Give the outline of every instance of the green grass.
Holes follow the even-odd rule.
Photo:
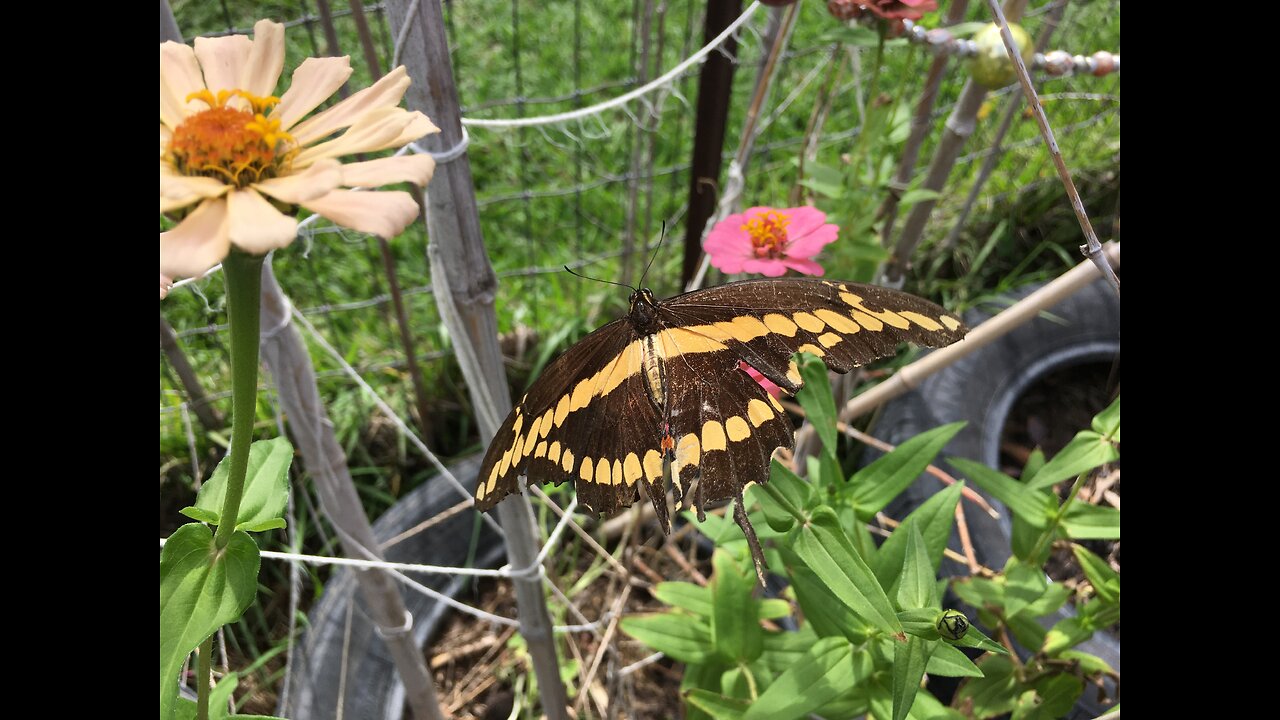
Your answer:
[[[514,131],[472,130],[471,160],[486,247],[501,280],[496,307],[501,331],[525,325],[546,342],[511,368],[514,386],[523,387],[555,351],[625,310],[626,291],[555,272],[513,276],[526,267],[551,268],[622,249],[630,193],[627,181],[605,182],[629,172],[634,142],[652,143],[652,162],[646,146],[639,184],[634,229],[638,247],[656,238],[663,219],[675,219],[646,282],[662,297],[677,290],[693,134],[696,69],[664,100],[652,135],[639,130],[625,112],[614,112],[580,126]],[[1032,119],[1017,119],[1004,155],[956,245],[941,245],[970,187],[1003,110],[1001,95],[964,150],[918,251],[906,286],[961,309],[1005,288],[1059,273],[1079,261],[1080,234]],[[470,0],[448,4],[448,18],[459,97],[469,117],[512,117],[560,112],[613,97],[631,87],[612,87],[561,102],[490,105],[501,99],[554,97],[634,78],[632,2],[519,2],[519,33],[514,32],[511,2]],[[1119,189],[1119,77],[1045,79],[1046,110],[1103,240],[1109,237]],[[371,518],[432,473],[321,348],[311,345],[320,387]],[[275,273],[295,306],[305,309],[369,300],[387,291],[376,241],[320,223],[313,241],[300,240],[274,257]],[[321,334],[406,419],[413,404],[390,302],[308,315]],[[430,294],[416,291],[405,298],[428,387],[432,389],[433,450],[445,458],[480,450],[464,385]],[[209,392],[229,388],[225,331],[204,333],[204,326],[226,323],[220,275],[173,292],[160,310],[183,336],[182,346]],[[785,205],[796,178],[794,163],[820,81],[813,82],[758,137],[744,199],[747,204]],[[193,497],[187,431],[177,407],[185,398],[161,355],[161,534],[178,525],[176,510]],[[172,0],[177,21],[186,36],[249,28],[260,16],[289,21],[316,12],[315,3]],[[805,1],[772,97],[775,104],[792,93],[826,53],[821,37],[835,27],[822,2]],[[1052,47],[1085,54],[1119,48],[1119,2],[1071,2]],[[656,29],[649,78],[666,71],[702,44],[701,1],[668,2],[659,54]],[[851,76],[846,73],[816,161],[835,167],[856,142],[849,132],[860,125]],[[896,46],[887,50],[880,90],[914,105],[930,59],[927,53]],[[753,86],[761,42],[747,32],[740,47],[725,152],[733,153]],[[414,227],[390,243],[402,288],[419,289],[430,284],[423,228]],[[326,52],[319,24],[289,27],[285,80],[303,57]],[[336,20],[341,52],[352,55],[354,90],[371,82],[350,17]],[[223,439],[194,427],[195,445],[205,477],[222,451]],[[368,18],[385,71],[392,37],[380,12]],[[948,108],[964,84],[964,68],[952,64],[937,105]],[[851,272],[851,260],[837,241],[822,258],[830,276]],[[607,258],[580,270],[609,280],[621,277],[620,258]],[[277,434],[272,399],[264,394],[258,405],[262,437]],[[321,549],[317,519],[299,502],[307,549]],[[946,118],[941,112],[920,156],[923,171]],[[1043,16],[1034,14],[1024,24],[1034,38]],[[985,5],[971,2],[970,19],[983,19]]]

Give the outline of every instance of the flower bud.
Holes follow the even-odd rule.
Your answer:
[[[968,632],[969,622],[966,616],[958,610],[950,609],[941,613],[935,625],[938,632],[943,638],[951,640],[959,640]]]
[[[982,86],[993,89],[1005,86],[1014,80],[1016,73],[1013,62],[1006,50],[999,25],[989,24],[977,33],[973,39],[976,46],[976,53],[971,62],[970,68],[973,79]],[[1034,54],[1034,48],[1027,33],[1018,25],[1010,24],[1009,28],[1015,44],[1025,62],[1029,62]]]

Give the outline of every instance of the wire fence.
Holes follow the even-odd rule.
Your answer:
[[[469,149],[484,237],[500,283],[497,304],[506,353],[518,375],[528,375],[547,358],[541,349],[609,320],[624,300],[611,289],[562,274],[564,264],[607,280],[621,277],[656,248],[659,256],[647,282],[662,296],[678,288],[679,250],[659,235],[675,236],[688,204],[697,76],[704,2],[691,1],[608,3],[475,0],[444,3],[459,96],[471,138]],[[406,444],[368,393],[380,396],[395,418],[410,418],[415,404],[407,372],[411,351],[431,387],[432,432],[422,439],[444,458],[477,449],[466,391],[435,307],[422,229],[412,229],[389,248],[417,344],[407,352],[397,335],[388,280],[377,240],[321,222],[310,225],[296,246],[274,256],[275,273],[295,305],[295,311],[335,352],[332,356],[309,337],[318,380],[352,466],[382,467],[388,454],[414,468],[407,482],[395,473],[371,473],[367,499],[374,514],[432,471]],[[194,488],[220,455],[216,430],[201,427],[189,409],[202,402],[229,413],[229,367],[221,279],[215,276],[191,283],[161,304],[162,320],[168,319],[204,393],[197,398],[169,355],[161,354],[161,486]],[[765,107],[744,194],[747,204],[785,204],[792,164],[804,143],[814,95],[834,56],[829,31],[837,25],[820,3],[804,3],[790,49],[783,53],[772,107]],[[929,236],[941,242],[989,156],[1001,154],[1000,164],[977,196],[979,213],[1046,186],[1053,173],[1032,120],[1018,118],[997,148],[993,139],[1006,103],[1019,101],[1015,86],[993,93],[936,209]],[[395,41],[382,3],[333,9],[326,0],[291,0],[273,5],[270,15],[286,24],[289,43],[284,78],[307,55],[353,55],[351,88],[362,87],[390,67]],[[1042,100],[1067,161],[1086,173],[1119,173],[1119,76],[1041,78]],[[1119,1],[1070,3],[1049,46],[1085,56],[1099,49],[1119,53]],[[763,52],[764,10],[733,31],[737,50],[728,56],[736,65],[724,158],[732,156]],[[250,32],[262,9],[255,2],[173,2],[174,14],[186,38]],[[857,134],[858,106],[864,104],[866,54],[838,89],[843,106],[834,110],[816,144],[819,158],[834,166]],[[888,52],[895,76],[885,87],[912,102],[921,89],[928,54],[897,46]],[[941,125],[967,76],[962,64],[952,63],[932,117]],[[1049,3],[1033,2],[1023,21],[1033,38]],[[632,94],[636,96],[588,114],[582,110]],[[935,132],[921,151],[920,167],[928,162]],[[980,3],[973,3],[971,19],[985,19]]]

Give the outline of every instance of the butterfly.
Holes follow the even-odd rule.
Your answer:
[[[665,476],[668,468],[675,504],[703,516],[706,503],[736,499],[735,518],[748,536],[759,569],[758,545],[743,508],[742,494],[747,484],[767,482],[771,456],[777,448],[793,448],[795,431],[781,404],[741,367],[740,360],[790,394],[803,384],[792,355],[808,351],[839,374],[894,353],[903,340],[936,348],[960,340],[967,330],[961,321],[931,302],[904,292],[876,286],[808,278],[746,280],[690,292],[659,302],[647,287],[631,293],[629,314],[592,332],[550,363],[512,410],[490,444],[481,468],[475,493],[476,508],[484,512],[518,489],[520,475],[537,484],[574,482],[580,508],[609,515],[633,504],[644,491],[665,533],[671,532]]]

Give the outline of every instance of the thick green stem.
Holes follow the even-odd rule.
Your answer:
[[[264,256],[254,256],[232,250],[223,263],[230,331],[230,348],[233,398],[232,433],[230,451],[230,468],[226,492],[214,541],[218,551],[226,547],[234,532],[246,477],[248,458],[256,412],[256,394],[258,377],[261,275]]]
[[[1046,544],[1051,542],[1062,519],[1078,495],[1089,475],[1089,471],[1080,474],[1073,484],[1068,496],[1050,520],[1049,525],[1038,539],[1030,556],[1033,561],[1040,557],[1040,553],[1044,551]]]
[[[209,716],[209,700],[212,684],[211,658],[212,654],[212,635],[199,645],[197,671],[197,720],[207,720]]]

